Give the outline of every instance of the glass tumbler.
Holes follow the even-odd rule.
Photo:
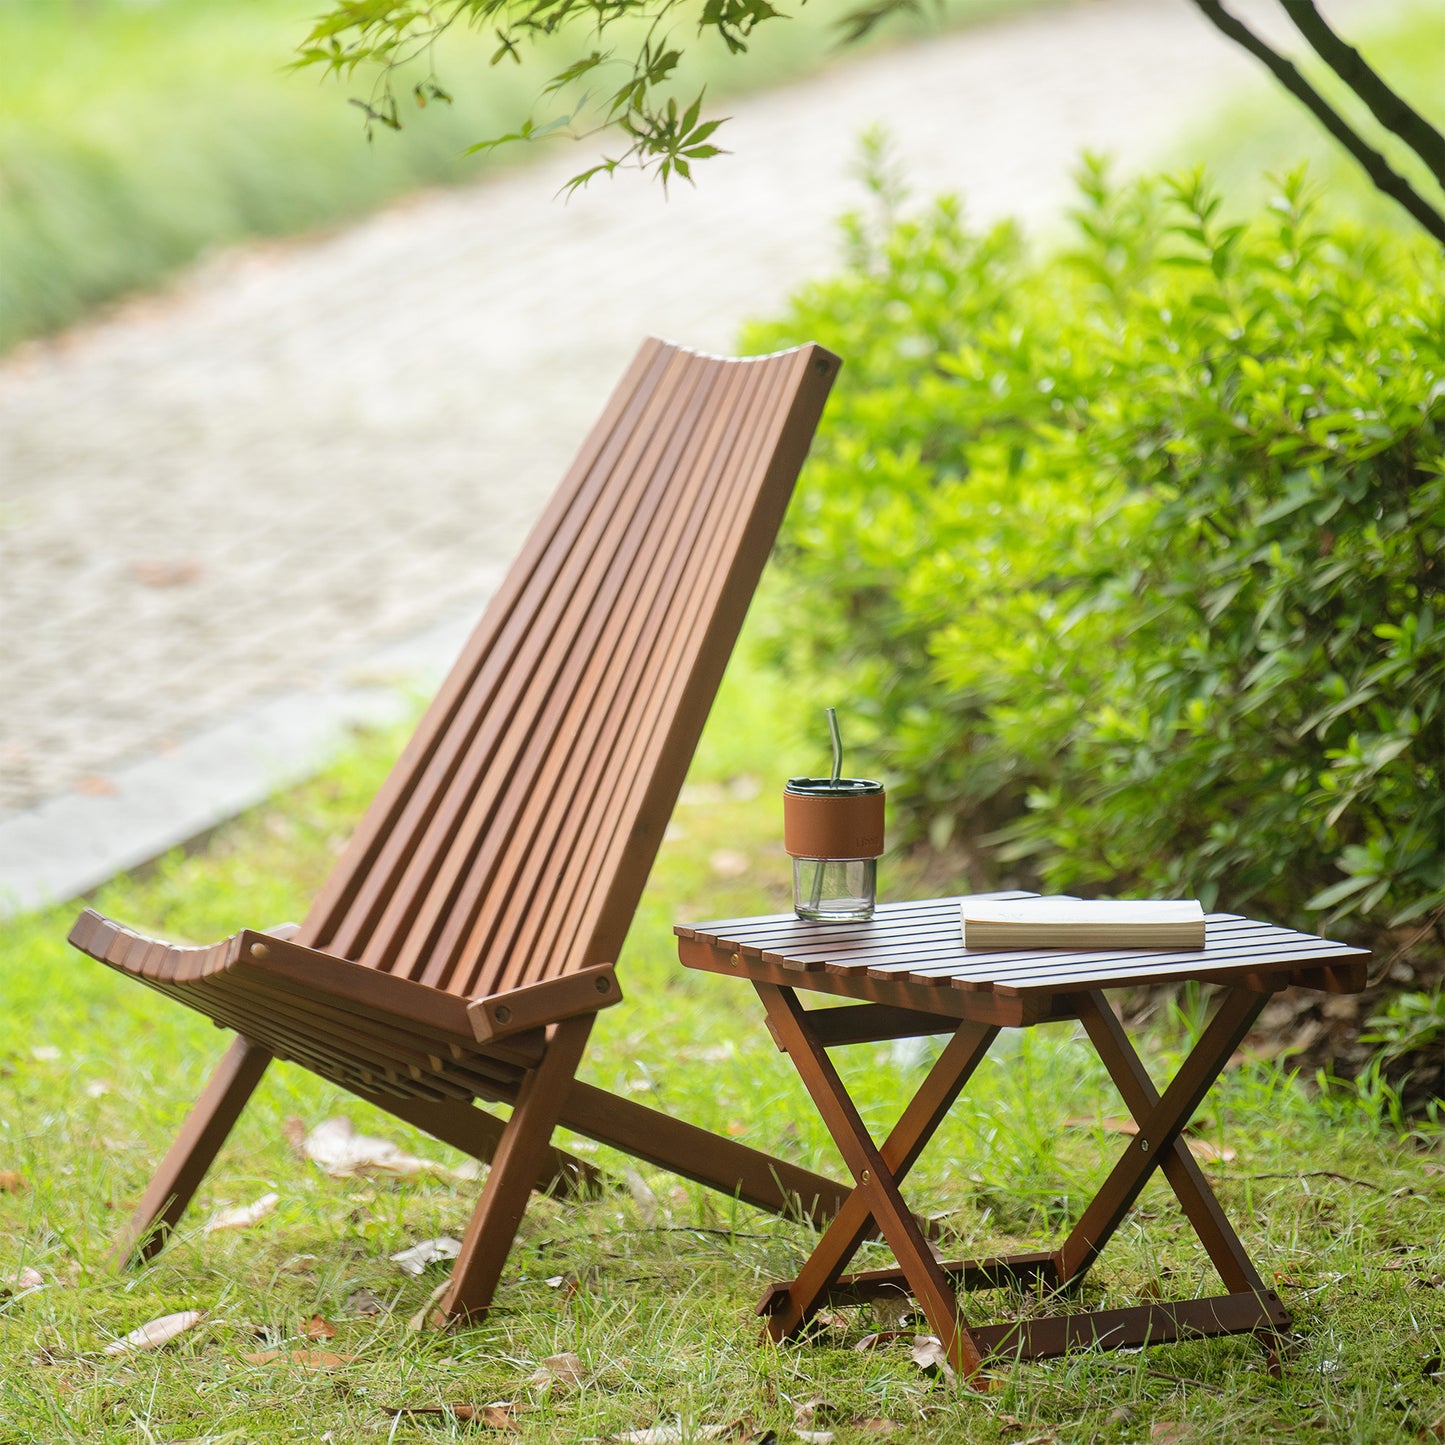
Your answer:
[[[793,857],[794,910],[801,919],[824,922],[857,922],[871,919],[876,903],[877,858],[883,852],[885,792],[881,783],[863,779],[790,778],[784,790],[784,827],[786,851]]]

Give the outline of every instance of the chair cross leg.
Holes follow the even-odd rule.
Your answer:
[[[797,1331],[810,1318],[875,1221],[893,1251],[905,1280],[939,1336],[950,1365],[970,1380],[977,1376],[983,1359],[960,1315],[955,1289],[903,1200],[897,1182],[914,1163],[997,1033],[993,1027],[962,1025],[889,1137],[887,1154],[877,1149],[793,989],[754,981],[776,1038],[787,1050],[857,1184],[789,1292],[789,1304],[770,1306],[769,1331],[776,1339]]]
[[[589,1013],[552,1026],[542,1060],[523,1078],[511,1116],[504,1127],[482,1193],[474,1210],[448,1285],[438,1309],[448,1322],[477,1320],[488,1309],[532,1190],[542,1168],[551,1135],[566,1100],[595,1016]]]
[[[219,1064],[157,1170],[110,1256],[110,1268],[117,1269],[149,1259],[163,1247],[170,1232],[179,1222],[206,1173],[263,1076],[273,1056],[263,1048],[237,1036]]]
[[[1163,1094],[1137,1115],[1138,1132],[1055,1255],[1059,1283],[1068,1287],[1080,1281],[1129,1212],[1153,1173],[1175,1157],[1182,1131],[1270,997],[1236,985],[1227,990],[1208,1026]],[[1101,1013],[1090,1012],[1096,1030],[1105,1038],[1105,1064],[1112,1058],[1116,1068],[1123,1062],[1104,1027]],[[1201,1174],[1195,1173],[1186,1181],[1186,1195],[1196,1208],[1209,1192]],[[1142,1103],[1146,1093],[1135,1078],[1129,1092]],[[1254,1280],[1243,1281],[1245,1288],[1254,1288]]]
[[[505,1122],[475,1104],[458,1101],[436,1101],[357,1093],[367,1102],[484,1163],[492,1161],[505,1130]],[[604,1175],[594,1165],[549,1145],[543,1152],[540,1168],[532,1186],[539,1192],[563,1198],[591,1198],[603,1193]],[[510,1098],[501,1085],[494,1090],[499,1102]]]

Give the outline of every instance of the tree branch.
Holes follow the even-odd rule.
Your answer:
[[[1400,204],[1434,239],[1445,246],[1445,215],[1432,206],[1408,181],[1393,170],[1384,157],[1368,145],[1354,130],[1304,78],[1290,61],[1276,52],[1215,0],[1193,0],[1194,4],[1217,29],[1261,61],[1284,88],[1301,101],[1332,136],[1341,143],[1360,165],[1377,188]]]
[[[1445,136],[1386,83],[1358,51],[1339,36],[1320,13],[1313,0],[1281,0],[1282,6],[1302,36],[1335,73],[1365,104],[1380,124],[1403,140],[1419,157],[1441,186],[1445,189]]]

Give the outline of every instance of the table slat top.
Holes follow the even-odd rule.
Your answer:
[[[1370,958],[1369,950],[1230,914],[1208,914],[1204,949],[990,950],[964,948],[960,928],[962,897],[882,904],[868,923],[826,924],[807,922],[790,913],[677,926],[677,936],[735,955],[744,973],[751,963],[797,972],[799,986],[808,987],[808,975],[853,976],[877,981],[1013,995],[1039,992],[1068,993],[1101,988],[1254,973],[1301,973],[1346,964],[1344,988],[1363,986],[1363,966]],[[968,896],[998,900],[1035,896],[1016,892]]]

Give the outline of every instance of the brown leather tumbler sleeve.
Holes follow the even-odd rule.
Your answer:
[[[784,839],[786,852],[793,857],[843,859],[872,858],[880,856],[884,850],[885,793],[881,787],[869,792],[843,791],[829,793],[825,781],[818,789],[796,790],[791,786],[784,790]]]

